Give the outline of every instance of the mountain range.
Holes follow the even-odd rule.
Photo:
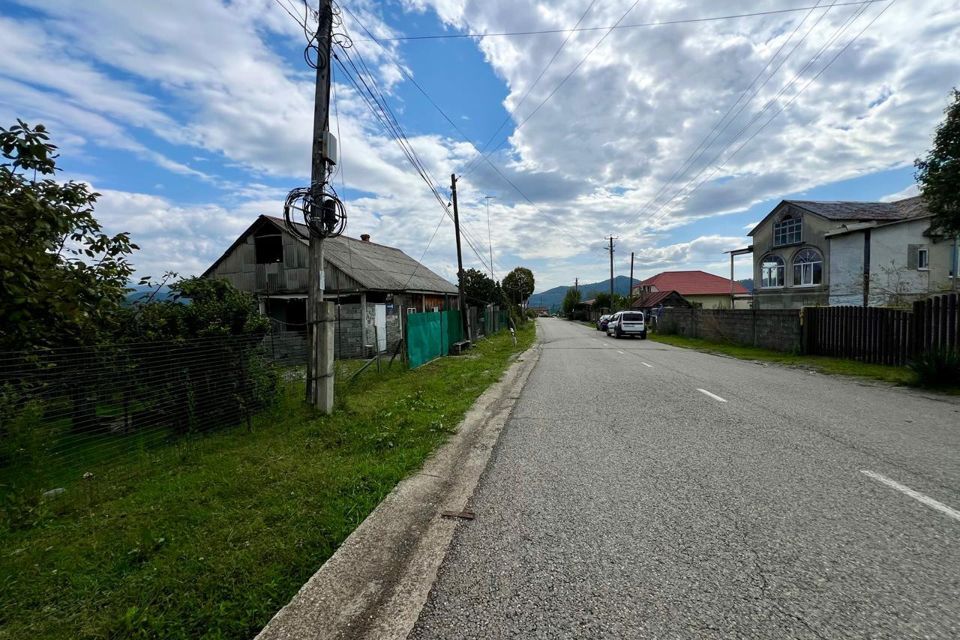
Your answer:
[[[559,286],[539,293],[535,292],[529,299],[529,307],[545,307],[552,310],[557,310],[561,307],[564,297],[571,286]],[[599,282],[578,285],[581,292],[581,300],[586,300],[592,298],[598,293],[610,291],[610,279]],[[630,294],[630,278],[626,276],[615,276],[614,281],[614,292],[625,296]],[[641,281],[635,278],[632,284],[637,284]]]

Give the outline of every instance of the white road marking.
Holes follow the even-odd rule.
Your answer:
[[[696,389],[702,393],[720,402],[726,403],[728,401],[721,397],[706,390],[701,388]]]
[[[625,352],[621,350],[616,351],[620,354],[626,355],[625,354]]]
[[[862,473],[871,478],[903,493],[932,508],[939,511],[956,520],[960,521],[960,512],[938,501],[880,474],[867,470],[861,470]]]
[[[649,368],[653,368],[653,366],[645,362],[641,362],[642,365],[647,367]]]

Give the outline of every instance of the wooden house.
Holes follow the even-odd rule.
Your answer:
[[[457,287],[398,249],[373,242],[365,233],[360,239],[343,236],[324,240],[325,283],[324,298],[337,303],[337,357],[359,357],[368,353],[376,335],[376,349],[387,350],[401,338],[400,314],[457,308]],[[308,242],[288,231],[282,219],[260,215],[204,273],[204,277],[226,279],[239,289],[251,293],[258,299],[262,313],[269,316],[279,330],[303,333],[306,327],[306,305],[309,281],[308,268]]]

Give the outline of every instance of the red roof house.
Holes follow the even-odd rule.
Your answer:
[[[664,272],[642,281],[632,289],[635,296],[650,293],[675,291],[690,302],[706,308],[731,308],[731,291],[737,300],[750,297],[750,292],[739,283],[734,281],[731,288],[731,280],[699,270]]]

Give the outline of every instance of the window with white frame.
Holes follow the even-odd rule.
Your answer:
[[[925,270],[929,269],[929,254],[927,248],[920,248],[918,251],[917,260],[918,270]]]
[[[761,264],[761,288],[783,287],[785,276],[785,264],[782,258],[776,255],[768,255],[763,258]]]
[[[774,224],[774,246],[781,246],[798,243],[802,241],[802,220],[797,217],[787,216]]]
[[[810,286],[822,284],[822,256],[814,249],[807,248],[798,252],[793,260],[793,282],[794,286]]]

